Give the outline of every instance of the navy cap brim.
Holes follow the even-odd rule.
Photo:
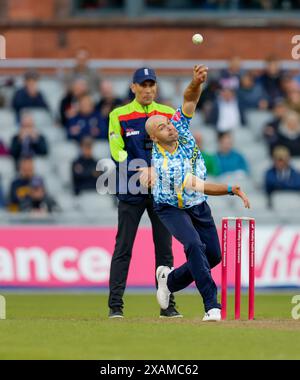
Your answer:
[[[134,81],[134,83],[141,84],[147,81],[152,81],[156,83],[157,81],[156,77],[150,75],[148,76],[143,78],[137,79]]]

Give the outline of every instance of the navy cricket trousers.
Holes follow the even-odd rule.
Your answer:
[[[154,208],[159,217],[169,231],[177,240],[183,244],[187,259],[186,263],[172,271],[168,277],[167,285],[171,293],[184,289],[194,281],[203,299],[205,310],[206,312],[213,308],[221,308],[221,306],[217,301],[217,287],[211,275],[211,269],[221,262],[221,253],[219,240],[216,227],[211,212],[209,205],[205,202],[201,204],[187,209],[181,209],[165,204],[155,204]]]

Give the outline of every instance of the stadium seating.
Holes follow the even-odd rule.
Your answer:
[[[36,126],[39,130],[41,133],[45,129],[51,126],[53,126],[53,119],[51,115],[48,111],[43,109],[29,108],[24,108],[21,113],[29,113],[32,115],[34,122]]]
[[[12,126],[6,125],[8,126],[2,126],[2,128],[0,128],[0,136],[1,140],[5,143],[8,148],[14,135],[18,133],[18,128],[14,125],[10,125]]]
[[[262,133],[264,125],[271,120],[272,120],[272,113],[268,111],[250,110],[252,111],[248,111],[246,115],[246,119],[248,127],[252,130],[255,137],[258,142],[262,137]]]
[[[292,158],[291,160],[291,164],[296,170],[300,171],[300,158]]]
[[[300,192],[275,192],[272,196],[272,201],[273,209],[276,214],[276,218],[275,221],[280,221],[285,224],[291,224],[299,222],[300,206]]]
[[[72,163],[77,157],[79,153],[79,148],[77,143],[69,141],[62,141],[54,145],[52,149],[51,155],[51,159],[53,163],[55,172],[58,176],[58,179],[62,184],[64,188],[69,189],[71,188],[71,167]]]
[[[210,126],[205,125],[201,125],[198,130],[201,134],[203,139],[202,145],[202,149],[206,152],[211,153],[215,153],[217,149],[216,131]],[[196,128],[193,129],[196,130]]]
[[[0,125],[1,137],[2,135],[2,130],[15,125],[15,121],[16,121],[14,112],[11,109],[7,108],[2,108],[4,109],[0,109]]]
[[[59,80],[55,80],[55,79],[50,77],[48,78],[42,78],[39,82],[39,87],[41,91],[45,96],[47,102],[54,116],[56,113],[58,109],[59,103],[63,96],[65,91],[64,86]]]
[[[107,141],[99,141],[94,144],[93,151],[94,156],[98,159],[106,158],[110,158],[110,150],[109,145]]]
[[[78,157],[79,149],[77,143],[67,140],[63,129],[56,122],[58,113],[59,103],[65,92],[64,84],[57,77],[42,77],[40,81],[40,88],[47,100],[50,107],[50,113],[44,110],[36,109],[29,109],[33,116],[37,128],[47,139],[49,147],[49,156],[35,159],[36,173],[43,176],[48,192],[56,199],[62,210],[60,214],[44,220],[54,223],[61,223],[74,224],[81,222],[88,224],[103,224],[116,223],[117,214],[113,197],[108,195],[100,195],[95,192],[83,194],[75,198],[72,191],[71,164]],[[300,203],[300,195],[292,193],[274,194],[274,210],[267,209],[267,201],[263,189],[265,171],[272,165],[268,150],[262,138],[262,132],[264,124],[272,119],[272,114],[268,111],[251,110],[246,113],[247,125],[234,131],[235,148],[244,155],[250,165],[250,176],[229,175],[212,179],[212,181],[234,183],[239,183],[249,195],[252,207],[251,211],[245,210],[241,201],[233,197],[209,197],[209,202],[217,222],[227,215],[250,215],[256,217],[259,222],[272,223],[279,221],[299,222],[299,212],[291,214],[291,210],[298,210]],[[210,153],[216,152],[217,148],[216,131],[210,126],[204,124],[202,114],[197,112],[191,124],[192,132],[200,132],[203,138],[203,150]],[[179,78],[162,75],[160,79],[160,94],[164,98],[179,102],[178,91],[180,95],[190,79],[186,77]],[[8,108],[0,109],[0,137],[9,147],[12,136],[18,132],[14,112]],[[0,157],[0,173],[5,193],[8,193],[10,183],[15,176],[15,166],[11,157]],[[112,82],[116,95],[123,98],[127,96],[130,82],[127,76],[116,75],[108,77]],[[94,155],[96,159],[106,158],[113,169],[114,165],[110,158],[109,146],[107,141],[100,141],[94,144]],[[1,210],[0,217],[0,223],[16,223],[21,221],[31,223],[28,216],[9,215]],[[292,159],[292,165],[300,171],[300,159]],[[150,224],[146,217],[142,219],[142,224]],[[175,108],[180,104],[174,104]]]
[[[39,109],[33,109],[27,108],[22,111],[27,112],[31,114],[33,118],[35,126],[40,134],[41,134],[45,137],[47,141],[51,143],[55,143],[61,141],[65,139],[65,132],[62,127],[56,125],[55,121],[52,115],[47,110]]]
[[[113,77],[108,76],[107,79],[109,79],[112,83],[114,92],[116,96],[122,98],[126,98],[128,95],[129,88],[130,84],[130,81],[128,77],[117,76],[113,76]]]
[[[295,213],[299,213],[300,211],[300,194],[299,192],[295,192],[277,191],[279,192],[275,192],[272,196],[273,206],[274,210],[280,213],[282,212]]]
[[[9,190],[10,182],[14,179],[15,175],[15,166],[13,160],[9,157],[0,157],[0,176],[1,176],[4,193],[7,194]]]

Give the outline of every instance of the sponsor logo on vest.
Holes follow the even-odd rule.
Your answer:
[[[127,137],[138,135],[140,134],[140,131],[131,130],[127,130],[126,134],[126,138]]]

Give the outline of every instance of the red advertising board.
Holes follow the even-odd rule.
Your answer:
[[[83,288],[108,286],[110,262],[114,247],[116,230],[112,228],[24,227],[0,228],[0,287],[17,287],[60,288],[79,287]],[[293,227],[257,227],[256,236],[256,269],[255,274],[257,287],[272,286],[300,286],[300,229]],[[151,229],[141,228],[138,233],[134,247],[128,280],[128,286],[141,287],[149,287],[154,286],[154,250]],[[247,229],[245,226],[242,238],[242,284],[246,286],[248,281],[248,244]],[[232,286],[234,282],[234,231],[230,230],[228,255],[229,265],[228,283]],[[181,244],[174,240],[173,247],[176,267],[186,261]],[[220,285],[220,268],[213,269],[213,275],[218,285]]]

